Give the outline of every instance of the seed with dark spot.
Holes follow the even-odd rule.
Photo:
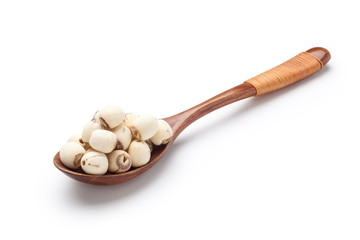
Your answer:
[[[119,141],[117,141],[115,149],[118,150],[123,150],[124,148],[123,144]]]
[[[107,129],[109,129],[110,128],[107,122],[101,117],[100,116],[99,121],[101,126]]]

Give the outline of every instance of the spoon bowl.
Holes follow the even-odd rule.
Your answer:
[[[58,152],[53,159],[54,165],[61,171],[68,176],[78,181],[90,184],[99,185],[115,185],[129,180],[137,176],[146,171],[156,164],[170,147],[181,132],[194,121],[207,114],[221,107],[248,97],[257,96],[282,88],[298,81],[320,70],[330,59],[330,53],[325,48],[316,47],[300,54],[276,67],[248,80],[242,84],[221,93],[210,99],[176,115],[162,119],[168,122],[171,127],[173,132],[173,136],[167,144],[154,147],[150,161],[144,166],[137,168],[133,168],[124,173],[116,174],[108,174],[99,176],[95,175],[89,175],[79,170],[77,171],[66,168],[62,163]]]
[[[172,144],[173,142],[171,140],[168,144],[159,146],[153,150],[151,158],[149,162],[145,165],[141,167],[132,169],[126,172],[119,174],[108,174],[99,176],[87,174],[80,170],[77,171],[69,169],[63,165],[60,159],[59,153],[56,154],[54,158],[54,164],[58,169],[71,178],[78,181],[90,184],[99,185],[113,185],[121,183],[129,180],[137,176],[146,171],[158,162],[163,155]]]

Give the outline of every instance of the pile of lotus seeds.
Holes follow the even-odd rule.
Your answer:
[[[82,169],[85,173],[93,175],[102,175],[108,173],[117,174],[125,172],[132,168],[141,167],[149,162],[153,145],[157,146],[168,143],[172,136],[172,129],[166,121],[158,119],[149,114],[139,115],[131,113],[125,114],[123,110],[117,106],[112,105],[103,108],[95,113],[92,120],[86,124],[81,135],[75,135],[69,138],[67,143],[60,149],[60,160],[68,169],[78,170]]]

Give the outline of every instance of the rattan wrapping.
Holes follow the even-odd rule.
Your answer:
[[[251,84],[256,88],[257,92],[257,96],[270,92],[274,91],[294,83],[320,70],[323,66],[322,62],[318,59],[310,54],[311,53],[303,52],[280,65],[269,70],[261,74],[246,81]]]

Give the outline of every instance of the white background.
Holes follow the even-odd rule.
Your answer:
[[[0,1],[0,38],[1,122],[0,129],[1,163],[0,234],[2,239],[112,239],[360,239],[360,223],[359,90],[360,86],[359,71],[360,38],[358,34],[360,19],[356,1],[278,1],[88,1],[5,1]],[[332,59],[322,71],[294,85],[270,94],[232,104],[208,115],[189,126],[178,138],[171,149],[157,165],[143,175],[123,184],[107,187],[87,185],[68,178],[53,166],[53,157],[70,135],[81,132],[83,126],[97,109],[110,104],[119,104],[126,112],[151,113],[159,117],[167,117],[184,110],[238,84],[314,46],[326,47],[332,53]]]

